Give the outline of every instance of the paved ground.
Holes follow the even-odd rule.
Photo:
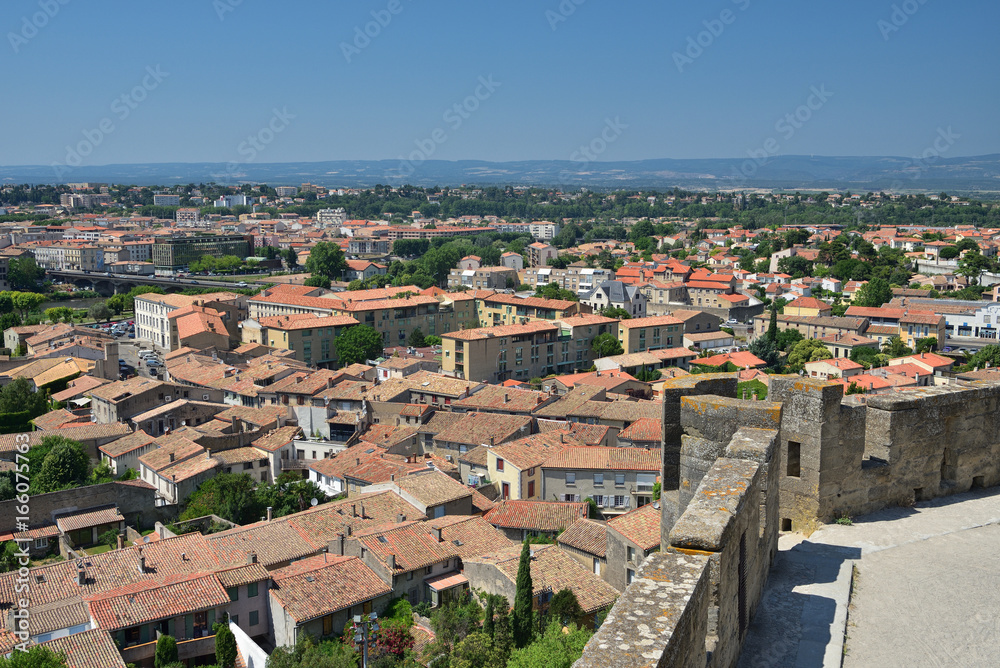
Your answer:
[[[998,665],[995,648],[1000,646],[1000,571],[997,567],[997,547],[1000,543],[1000,487],[920,503],[912,508],[894,508],[856,519],[853,526],[828,525],[808,537],[790,534],[780,537],[780,549],[763,600],[752,623],[740,662],[740,667],[805,666],[844,666],[848,668],[875,666],[971,666]],[[857,572],[852,598],[852,567]]]

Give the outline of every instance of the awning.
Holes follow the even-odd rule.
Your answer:
[[[434,590],[438,592],[469,583],[468,579],[464,575],[454,570],[453,572],[442,574],[425,580],[424,582]]]

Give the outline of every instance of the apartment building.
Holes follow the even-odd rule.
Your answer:
[[[144,294],[135,298],[135,313],[136,341],[146,341],[160,348],[170,350],[178,346],[172,341],[170,314],[177,309],[192,306],[209,308],[220,312],[220,317],[232,342],[240,341],[239,323],[247,318],[247,298],[243,295],[221,292],[195,296],[172,294],[165,295],[153,294]]]
[[[509,223],[502,221],[490,224],[492,228],[501,233],[514,233],[519,234],[528,233],[534,238],[541,241],[550,241],[561,231],[561,226],[556,223],[549,221],[537,221],[522,223]]]
[[[105,271],[105,256],[104,249],[94,245],[67,243],[61,244],[57,243],[38,247],[34,249],[36,263],[42,268],[52,270],[99,271]]]
[[[169,274],[186,268],[193,262],[207,255],[217,258],[229,255],[244,258],[250,255],[250,244],[247,237],[234,235],[221,236],[198,236],[157,239],[152,248],[152,259],[157,273]]]
[[[471,380],[481,380],[495,384],[511,378],[525,380],[536,377],[542,377],[572,366],[569,362],[559,362],[561,351],[560,328],[556,323],[530,322],[525,324],[497,326],[448,332],[442,336],[442,369],[445,374]]]
[[[159,193],[153,194],[153,202],[154,206],[180,206],[180,196],[175,194]]]
[[[257,343],[282,350],[293,350],[294,358],[307,364],[328,367],[336,364],[336,352],[333,343],[348,327],[359,324],[355,318],[350,316],[325,316],[319,317],[309,314],[297,314],[244,320],[240,325],[243,343]]]
[[[348,253],[355,255],[386,255],[391,252],[392,242],[387,239],[368,237],[354,237],[349,240],[348,245]]]
[[[344,208],[338,208],[334,209],[322,209],[316,212],[316,218],[317,222],[326,225],[332,225],[334,226],[343,224],[347,219],[347,215]]]
[[[452,269],[448,278],[448,288],[462,287],[480,289],[506,289],[518,287],[519,281],[518,273],[516,269],[503,266],[493,266],[470,269]]]
[[[558,250],[550,244],[542,242],[535,242],[524,248],[527,255],[530,266],[535,267],[546,267],[548,264],[548,260],[558,257]]]
[[[569,360],[573,362],[573,367],[579,369],[590,368],[595,359],[592,349],[593,338],[602,334],[609,333],[617,336],[619,320],[596,314],[583,314],[558,320],[556,324],[560,326],[560,335],[563,343],[568,342]],[[567,351],[561,349],[560,354]]]
[[[623,320],[618,323],[618,338],[624,350],[624,354],[682,346],[682,339],[685,331],[683,321],[672,316],[652,316],[652,317]]]
[[[632,447],[583,447],[567,447],[547,457],[541,467],[543,499],[567,502],[581,501],[592,497],[605,515],[622,514],[633,508],[652,503],[653,489],[661,465],[659,448],[650,450]]]
[[[570,266],[565,269],[560,269],[553,267],[532,267],[521,272],[521,282],[534,288],[552,283],[556,283],[561,289],[569,290],[579,294],[590,291],[601,284],[613,278],[614,272],[606,269],[575,266]]]
[[[298,193],[298,188],[293,186],[276,186],[275,190],[278,197],[295,197]]]
[[[480,324],[483,326],[517,324],[523,324],[531,320],[556,320],[580,314],[590,313],[590,308],[578,302],[548,299],[534,297],[522,298],[506,294],[496,294],[477,299]]]
[[[200,210],[196,208],[178,208],[175,213],[175,221],[178,225],[189,226],[194,226],[200,222]]]

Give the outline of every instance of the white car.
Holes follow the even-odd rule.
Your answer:
[[[241,281],[236,284],[236,285],[241,288],[245,288],[249,286],[248,285],[245,281]]]
[[[738,320],[734,318],[731,318],[726,321],[727,326],[728,325],[732,325],[739,324]]]

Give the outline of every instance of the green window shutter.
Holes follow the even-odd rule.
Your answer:
[[[175,631],[175,626],[176,626],[174,617],[173,618],[168,619],[168,634],[176,638]]]
[[[140,643],[146,643],[150,641],[150,629],[148,624],[145,624],[140,627]]]
[[[193,626],[194,618],[193,614],[189,614],[185,616],[185,635],[184,637],[188,639],[193,638]]]
[[[211,633],[216,620],[216,612],[214,609],[210,609],[207,614],[208,628],[210,633]]]

